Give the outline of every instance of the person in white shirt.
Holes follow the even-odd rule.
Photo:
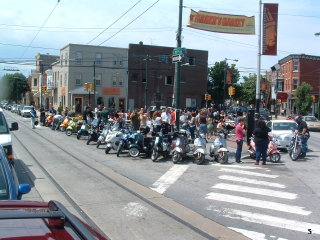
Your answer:
[[[169,109],[170,108],[166,108],[162,113],[161,116],[162,122],[165,122],[170,124],[171,119],[171,115]]]

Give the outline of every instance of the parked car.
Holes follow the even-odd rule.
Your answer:
[[[3,147],[0,144],[0,200],[20,200],[23,194],[29,193],[31,189],[29,184],[19,184],[18,178],[15,171],[14,167],[13,160],[9,161],[7,157]]]
[[[70,240],[74,239],[95,240],[106,240],[108,239],[92,227],[83,222],[72,214],[60,203],[56,201],[43,202],[27,201],[0,201],[0,208],[1,230],[1,237],[3,237],[7,240],[22,239],[41,239]]]
[[[18,113],[17,111],[18,115],[21,115],[22,111],[24,106],[23,105],[19,105],[18,109]]]
[[[21,112],[21,116],[24,117],[31,117],[31,115],[30,111],[31,111],[33,107],[31,106],[24,106]]]
[[[260,108],[259,110],[260,118],[263,120],[269,121],[273,118],[272,117],[268,109],[264,108]]]
[[[308,129],[311,131],[319,131],[320,129],[320,122],[316,117],[312,116],[302,116],[303,120],[307,123]]]
[[[296,117],[301,115],[297,114],[294,114],[292,115],[288,115],[286,118],[286,120],[295,120]]]
[[[296,130],[298,127],[297,123],[291,120],[272,120],[267,123],[267,126],[271,129],[271,133],[274,137],[276,141],[277,147],[280,149],[285,150],[289,147],[290,141],[293,135],[293,134],[292,130]]]

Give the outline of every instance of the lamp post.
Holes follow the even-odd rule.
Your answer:
[[[227,85],[226,83],[227,67],[227,62],[228,60],[236,62],[238,62],[238,59],[231,59],[225,58],[224,61],[225,64],[224,69],[224,78],[223,93],[223,108],[225,111],[225,99],[226,85]]]
[[[278,90],[278,71],[280,68],[280,64],[276,63],[278,64],[275,64],[275,65],[271,67],[271,69],[273,72],[276,71],[276,77],[275,92],[275,117],[277,120],[278,108],[277,96]]]
[[[148,54],[145,59],[142,60],[146,62],[145,79],[146,79],[144,91],[144,107],[146,111],[147,108],[147,101],[148,97],[147,99],[148,83],[148,61],[150,60],[150,56]]]

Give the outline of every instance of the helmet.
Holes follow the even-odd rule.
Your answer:
[[[296,118],[295,116],[295,120],[298,124],[299,123],[302,121],[302,117],[301,116],[297,116]]]

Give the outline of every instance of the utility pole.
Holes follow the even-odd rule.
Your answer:
[[[96,106],[96,74],[95,69],[96,63],[94,60],[93,65],[94,71],[93,82],[94,86],[93,93],[94,98],[93,101],[94,106],[92,107],[95,108]],[[90,101],[90,90],[89,92],[89,103]]]
[[[40,73],[39,77],[40,91],[40,97],[39,95],[40,100],[39,105],[41,106],[39,106],[41,109],[42,105],[42,89],[43,83],[42,85],[43,71],[43,65],[40,61]]]
[[[181,66],[181,62],[179,61],[175,63],[175,95],[174,93],[175,98],[175,102],[176,118],[175,125],[176,123],[176,129],[179,130],[179,126],[180,110],[180,80]],[[177,48],[181,48],[181,42],[182,22],[182,16],[183,0],[180,0],[179,5],[179,18],[178,29],[176,38],[177,42]]]
[[[259,20],[258,41],[258,45],[257,64],[257,73],[256,92],[256,104],[255,109],[256,107],[255,116],[255,120],[258,120],[259,118],[259,111],[260,105],[261,91],[260,93],[261,85],[260,87],[261,81],[261,59],[261,18],[262,6],[262,2],[263,1],[259,0]]]
[[[148,98],[147,96],[148,92],[148,61],[150,60],[150,56],[148,54],[145,59],[142,60],[146,61],[145,80],[146,78],[144,93],[144,106],[145,110],[146,110],[148,106],[147,104],[148,100],[147,102]]]

